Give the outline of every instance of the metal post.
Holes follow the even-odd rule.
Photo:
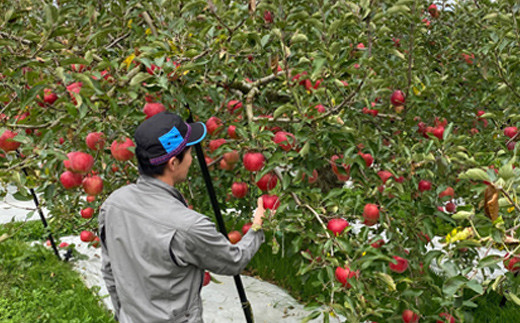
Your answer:
[[[229,240],[228,236],[218,203],[212,182],[209,172],[200,143],[194,145],[195,147],[197,156],[206,185],[210,199],[218,225],[219,231]],[[246,319],[247,323],[253,323],[253,317],[251,305],[247,299],[240,275],[234,275],[235,284],[241,301],[242,306]],[[193,121],[192,114],[188,104],[186,104],[186,108],[187,108],[189,112],[189,116],[187,120],[191,124]]]

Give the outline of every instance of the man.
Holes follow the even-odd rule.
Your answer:
[[[99,232],[102,248],[102,273],[115,309],[116,320],[124,323],[183,322],[202,322],[202,305],[200,294],[205,270],[224,275],[238,275],[265,241],[261,226],[265,210],[260,198],[254,217],[252,227],[237,244],[233,245],[218,231],[208,217],[189,209],[185,200],[174,186],[186,180],[192,160],[191,146],[201,141],[207,135],[204,123],[185,123],[178,115],[168,112],[162,112],[144,121],[137,129],[134,136],[140,176],[136,183],[125,186],[113,192],[102,205],[99,217]]]

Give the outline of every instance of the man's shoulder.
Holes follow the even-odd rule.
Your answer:
[[[109,195],[105,200],[103,204],[116,203],[120,202],[118,203],[124,202],[124,200],[130,197],[137,192],[135,190],[137,184],[133,183],[132,184],[128,184],[119,188],[115,190],[111,193]]]

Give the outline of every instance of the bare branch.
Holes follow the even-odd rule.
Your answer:
[[[157,31],[150,16],[147,11],[144,11],[142,14],[143,17],[146,23],[147,23],[151,30],[153,35],[156,37],[158,36]]]

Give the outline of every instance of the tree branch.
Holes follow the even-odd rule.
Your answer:
[[[143,18],[150,28],[154,36],[156,37],[158,36],[157,31],[150,16],[147,11],[144,11],[142,14]]]

